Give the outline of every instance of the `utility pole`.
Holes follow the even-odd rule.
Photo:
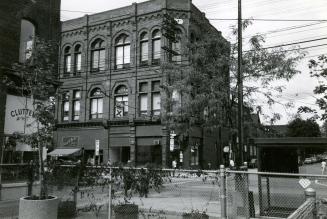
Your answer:
[[[238,146],[236,162],[237,166],[240,167],[243,163],[243,83],[242,62],[242,4],[241,0],[238,0],[238,72],[237,76],[238,94]]]

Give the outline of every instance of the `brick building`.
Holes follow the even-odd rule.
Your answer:
[[[12,64],[19,61],[23,62],[28,57],[33,46],[33,37],[38,36],[43,39],[59,41],[60,25],[60,0],[18,0],[14,1],[6,0],[0,0],[0,27],[1,31],[0,38],[0,79],[6,74],[10,75],[10,69]],[[10,128],[18,125],[14,123],[18,120],[8,120],[11,118],[9,108],[15,105],[18,107],[26,108],[25,106],[21,106],[19,94],[15,91],[7,91],[5,87],[2,85],[0,80],[0,145],[3,146],[5,140],[4,136],[10,136],[14,130]],[[56,64],[56,60],[54,58],[54,64]],[[20,129],[22,127],[16,127]]]
[[[62,22],[60,61],[60,80],[62,84],[58,92],[58,105],[56,114],[58,122],[54,138],[58,147],[69,147],[84,148],[85,153],[88,158],[94,157],[99,162],[106,162],[109,158],[112,163],[117,162],[125,163],[130,162],[140,165],[152,163],[169,167],[171,163],[170,140],[170,133],[160,119],[163,109],[161,100],[166,96],[161,90],[161,84],[166,80],[161,71],[160,63],[165,59],[167,55],[162,48],[168,44],[168,40],[161,33],[165,13],[179,21],[179,28],[182,38],[179,43],[188,43],[192,32],[197,27],[199,19],[205,23],[206,27],[218,37],[222,37],[220,32],[213,27],[206,18],[204,14],[195,7],[190,0],[152,0],[120,8]],[[204,131],[196,127],[190,137],[190,148],[180,153],[180,160],[184,167],[198,166],[202,163],[211,163],[213,167],[218,165],[222,150],[216,146],[218,141],[224,144],[216,135],[204,139]],[[216,148],[217,152],[212,153],[212,148]],[[206,148],[202,145],[206,141]],[[179,44],[174,46],[182,48]]]

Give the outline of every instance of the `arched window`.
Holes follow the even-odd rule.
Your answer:
[[[182,60],[182,56],[181,53],[182,48],[181,39],[182,33],[179,29],[175,35],[176,39],[176,41],[171,43],[172,51],[173,51],[172,58],[172,62],[174,62],[176,64],[181,64]]]
[[[90,97],[91,101],[90,102],[91,106],[90,117],[92,119],[98,119],[103,118],[103,96],[101,90],[98,88],[96,88],[92,90]]]
[[[148,58],[149,60],[148,55],[148,34],[145,32],[143,32],[140,37],[140,60],[141,64],[147,64]]]
[[[161,34],[159,30],[155,30],[152,34],[152,63],[155,64],[159,64],[161,55]]]
[[[130,62],[130,38],[126,34],[122,34],[116,39],[115,46],[115,55],[116,69],[121,69],[125,67],[128,67]]]
[[[82,45],[76,45],[74,49],[74,76],[80,75],[82,62],[81,57],[82,59],[81,46]]]
[[[114,93],[115,97],[115,117],[119,118],[120,117],[128,116],[128,90],[126,86],[122,85],[116,89]]]
[[[91,70],[95,72],[105,70],[105,52],[104,41],[100,39],[96,39],[91,45]]]
[[[71,49],[68,45],[64,50],[64,77],[69,77],[71,70]]]
[[[33,42],[35,35],[35,27],[30,21],[24,19],[22,20],[21,21],[20,43],[19,62],[24,62],[30,58],[32,54],[33,46]]]

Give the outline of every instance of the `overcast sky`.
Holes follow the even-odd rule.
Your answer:
[[[243,0],[243,18],[268,19],[303,20],[327,20],[327,16],[326,12],[327,8],[326,0]],[[320,38],[327,37],[327,22],[309,21],[254,21],[253,25],[244,32],[243,36],[246,41],[247,37],[257,33],[265,33],[266,39],[266,46],[271,46],[294,42],[310,40]],[[284,83],[287,87],[283,95],[279,100],[282,104],[294,99],[295,103],[295,110],[286,110],[282,105],[278,105],[272,109],[264,109],[268,113],[274,111],[282,113],[283,117],[277,124],[286,124],[291,120],[295,113],[298,106],[305,105],[315,108],[315,100],[313,93],[313,89],[317,83],[316,79],[310,78],[307,64],[309,59],[321,54],[327,54],[327,45],[315,47],[307,50],[307,57],[299,64],[298,68],[303,73],[297,76],[289,82]],[[132,0],[61,0],[61,19],[64,20],[80,17],[86,14],[96,13],[129,5],[135,2],[143,2],[144,0],[136,1]],[[200,9],[206,13],[207,18],[212,19],[233,19],[237,18],[237,0],[193,0],[193,3]],[[237,21],[225,20],[210,20],[215,27],[222,32],[224,36],[231,41],[231,25],[235,25]],[[315,42],[299,44],[302,47],[309,47],[323,44],[327,44],[327,40],[320,40]],[[246,49],[246,42],[243,45]]]

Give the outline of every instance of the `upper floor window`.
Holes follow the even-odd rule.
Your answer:
[[[96,39],[91,45],[91,70],[94,71],[101,71],[105,70],[105,52],[104,41],[100,39]]]
[[[90,118],[92,119],[96,119],[103,118],[103,96],[101,90],[98,88],[93,89],[90,96],[91,100],[91,109]]]
[[[71,49],[68,45],[64,50],[64,76],[69,76],[69,75],[71,71]]]
[[[139,84],[139,109],[140,115],[147,115],[148,105],[148,84],[147,82],[143,82]]]
[[[130,63],[130,37],[124,34],[122,34],[116,39],[115,46],[115,61],[116,67],[117,69],[121,69],[128,66]]]
[[[155,30],[152,35],[152,60],[153,64],[158,64],[160,62],[161,52],[161,34],[159,30]]]
[[[182,35],[181,31],[178,31],[176,35],[176,41],[171,43],[173,53],[172,56],[172,62],[174,62],[176,64],[181,64],[182,60],[181,49],[182,51],[181,36]]]
[[[141,64],[146,64],[148,60],[148,34],[145,32],[141,34],[140,39],[140,58]]]
[[[115,96],[115,117],[119,118],[120,117],[128,116],[128,90],[126,86],[122,85],[116,89],[114,94]]]
[[[62,99],[62,120],[64,121],[68,121],[69,119],[69,112],[70,106],[68,105],[70,105],[69,101],[70,97],[69,92],[65,92],[64,94],[63,92]]]
[[[75,76],[80,74],[81,71],[82,61],[81,45],[76,45],[74,49],[74,74]]]
[[[73,121],[78,121],[80,118],[80,107],[81,91],[79,90],[75,90],[73,93]]]
[[[152,115],[157,116],[159,116],[161,111],[161,103],[160,86],[160,81],[156,81],[152,82],[152,89],[151,87],[152,98],[151,102],[152,108]]]
[[[35,35],[35,27],[30,21],[24,19],[22,20],[21,21],[20,43],[19,62],[24,62],[30,58],[32,54],[33,46],[33,42]]]

